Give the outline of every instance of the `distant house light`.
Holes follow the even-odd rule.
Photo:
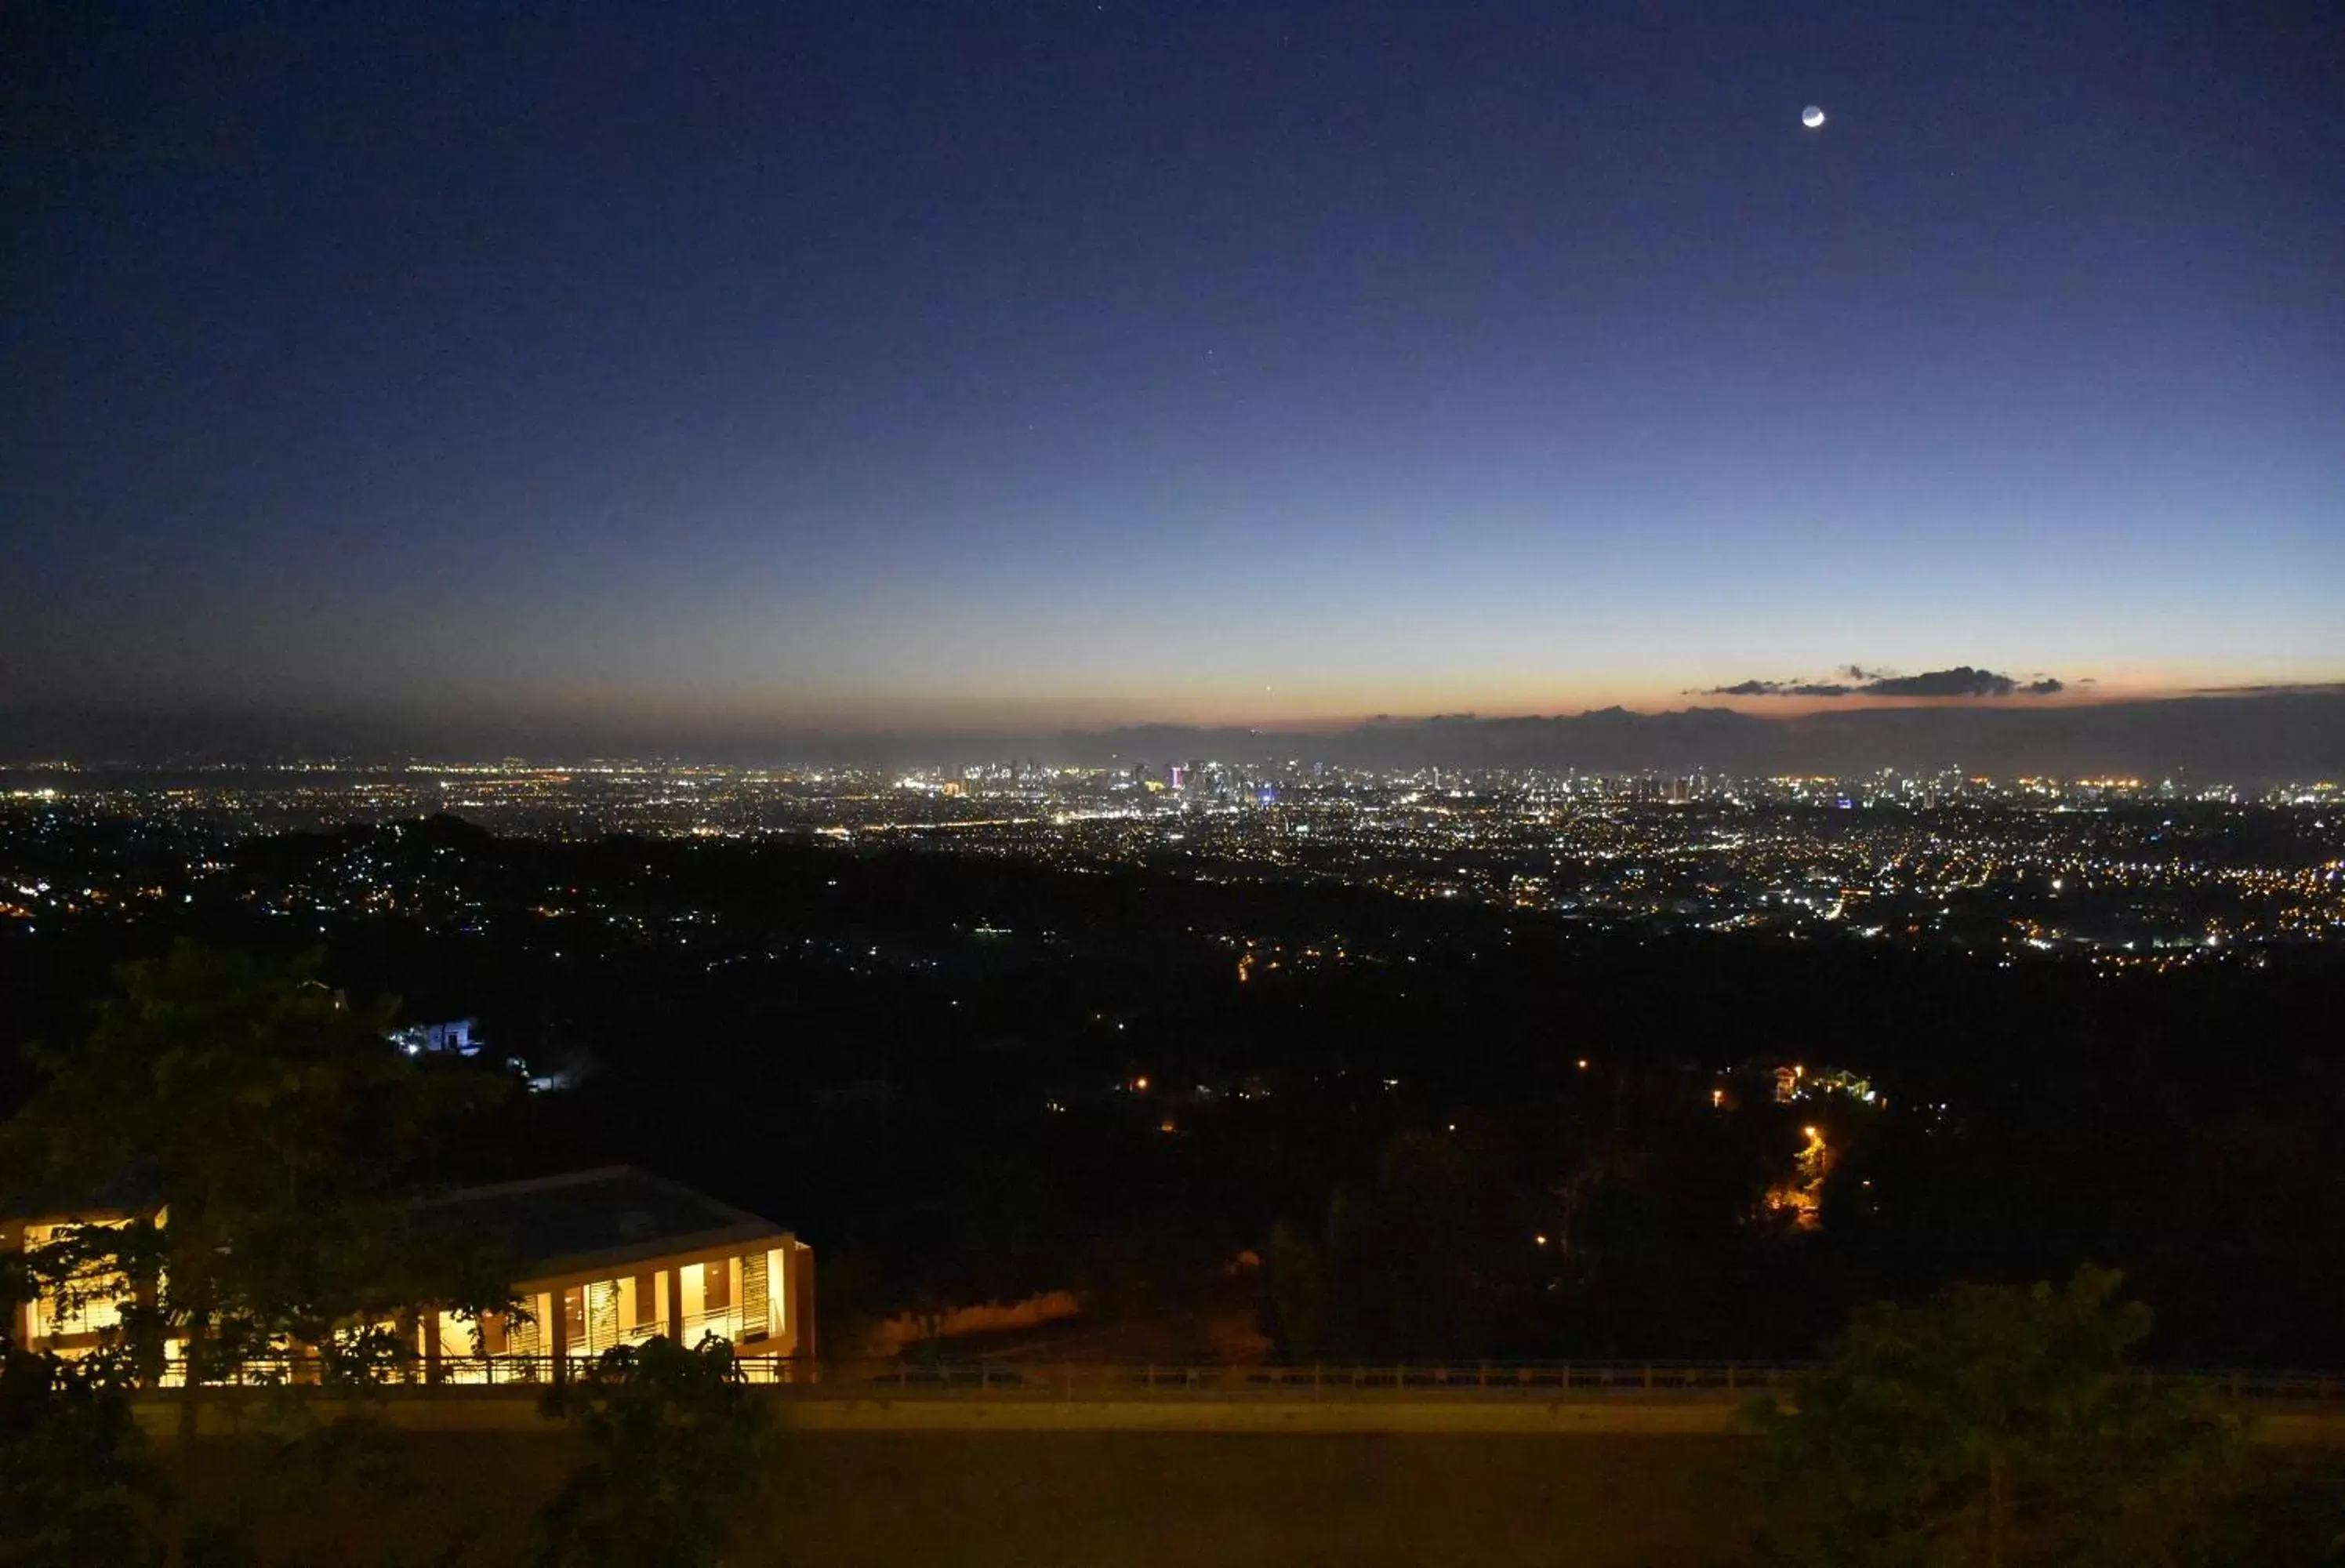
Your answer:
[[[481,1042],[472,1037],[473,1019],[464,1018],[437,1023],[414,1025],[394,1031],[390,1037],[391,1041],[410,1057],[430,1054],[452,1054],[468,1057],[478,1055]]]

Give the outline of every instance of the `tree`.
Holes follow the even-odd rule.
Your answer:
[[[1860,1310],[1791,1408],[1763,1402],[1751,1415],[1766,1440],[1763,1553],[1775,1561],[1873,1568],[1982,1564],[1995,1568],[2039,1563],[2157,1564],[2186,1563],[2217,1523],[2237,1474],[2237,1426],[2207,1414],[2183,1387],[2127,1371],[2125,1361],[2151,1326],[2147,1307],[2117,1300],[2118,1274],[2087,1267],[2061,1290],[1957,1285],[1916,1309],[1880,1304]]]
[[[156,1515],[163,1487],[120,1387],[108,1378],[106,1363],[76,1362],[0,1340],[0,1568],[40,1568],[95,1563],[131,1564],[152,1563],[157,1555]]]
[[[1325,1249],[1281,1222],[1274,1226],[1264,1249],[1264,1288],[1270,1338],[1289,1359],[1299,1361],[1316,1360],[1325,1352],[1330,1315],[1328,1266]]]
[[[1536,1206],[1522,1198],[1505,1147],[1469,1134],[1443,1131],[1398,1133],[1385,1142],[1373,1186],[1336,1188],[1329,1197],[1325,1229],[1315,1238],[1281,1225],[1267,1242],[1265,1323],[1274,1340],[1293,1356],[1454,1359],[1500,1355],[1520,1340],[1537,1295],[1541,1265]]]
[[[165,958],[125,965],[87,1038],[76,1047],[36,1052],[41,1082],[29,1104],[0,1132],[0,1169],[18,1191],[46,1190],[68,1199],[112,1190],[119,1220],[61,1225],[18,1260],[33,1289],[67,1309],[98,1299],[119,1302],[119,1322],[104,1330],[109,1347],[150,1385],[164,1372],[167,1350],[178,1347],[185,1375],[177,1458],[186,1495],[202,1388],[254,1353],[290,1351],[313,1357],[321,1381],[367,1382],[410,1352],[383,1325],[411,1306],[437,1303],[462,1316],[509,1306],[510,1287],[488,1255],[412,1224],[418,1164],[463,1109],[499,1085],[471,1068],[411,1059],[387,1045],[393,1004],[353,1005],[318,980],[315,955],[287,963],[181,942]],[[173,1557],[184,1555],[185,1517],[173,1515]]]
[[[577,1421],[588,1452],[543,1513],[540,1568],[700,1568],[719,1562],[741,1498],[755,1482],[767,1437],[764,1413],[751,1400],[730,1343],[710,1335],[692,1351],[663,1336],[605,1351],[584,1377],[547,1399],[548,1412]]]

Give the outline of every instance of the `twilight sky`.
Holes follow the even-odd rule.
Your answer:
[[[2006,706],[2345,675],[2345,16],[2336,5],[1728,4],[878,4],[96,6],[56,2],[12,10],[0,177],[0,707],[601,716],[820,726],[1324,722],[1366,713],[1727,703],[1770,713],[1887,699],[1685,693],[1971,667],[2066,686]]]

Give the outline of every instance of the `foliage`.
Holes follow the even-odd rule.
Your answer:
[[[1289,1359],[1314,1361],[1326,1352],[1330,1310],[1326,1249],[1282,1223],[1274,1226],[1264,1251],[1267,1321],[1273,1340]]]
[[[1449,1133],[1406,1132],[1391,1137],[1383,1149],[1373,1184],[1334,1190],[1323,1236],[1311,1239],[1283,1224],[1274,1229],[1265,1249],[1266,1325],[1289,1354],[1299,1357],[1489,1355],[1501,1349],[1534,1296],[1534,1218],[1518,1196],[1511,1196],[1508,1169],[1492,1148],[1478,1139]]]
[[[698,1568],[719,1562],[740,1500],[754,1483],[766,1444],[765,1414],[752,1401],[730,1343],[712,1334],[690,1351],[665,1336],[605,1351],[576,1384],[548,1398],[548,1411],[574,1420],[585,1441],[586,1456],[545,1510],[540,1563],[543,1568]]]
[[[2126,1358],[2151,1327],[2147,1307],[2117,1300],[2119,1275],[2087,1267],[2062,1289],[1957,1285],[1916,1309],[1880,1303],[1859,1310],[1791,1409],[1762,1403],[1751,1415],[1766,1440],[1764,1552],[1776,1561],[1850,1565],[2177,1563],[2190,1562],[2211,1537],[2239,1474],[2237,1428],[2205,1412],[2184,1388],[2127,1371]]]
[[[46,1568],[52,1564],[133,1564],[155,1561],[159,1544],[153,1524],[163,1485],[121,1389],[104,1363],[82,1364],[0,1340],[0,1568]]]
[[[392,1004],[354,1005],[317,980],[314,956],[286,964],[181,942],[163,959],[123,966],[118,996],[101,1005],[95,1028],[79,1047],[36,1053],[44,1081],[0,1137],[0,1167],[19,1191],[48,1191],[63,1208],[110,1192],[122,1222],[62,1225],[22,1259],[36,1289],[70,1307],[90,1299],[127,1298],[114,1338],[151,1377],[169,1340],[181,1341],[200,1368],[290,1345],[324,1346],[327,1373],[350,1381],[381,1374],[389,1358],[389,1335],[364,1331],[412,1302],[438,1300],[464,1316],[503,1306],[507,1290],[493,1259],[411,1223],[415,1163],[455,1116],[496,1087],[487,1075],[415,1061],[385,1046]]]
[[[322,1383],[348,1390],[380,1384],[413,1356],[409,1337],[387,1326],[413,1305],[437,1302],[462,1317],[509,1307],[509,1277],[488,1252],[415,1223],[419,1163],[460,1113],[499,1087],[498,1080],[467,1067],[413,1060],[388,1046],[393,1004],[354,1005],[319,980],[315,956],[282,962],[180,942],[163,958],[122,966],[119,994],[100,1006],[94,1028],[77,1047],[33,1053],[42,1079],[31,1100],[0,1132],[0,1176],[34,1212],[112,1211],[116,1218],[69,1222],[33,1237],[8,1270],[12,1294],[36,1294],[66,1310],[101,1302],[118,1308],[118,1321],[98,1323],[101,1353],[141,1381],[157,1381],[170,1346],[182,1355],[189,1390],[178,1402],[175,1493],[197,1497],[202,1389],[252,1356],[287,1356]],[[163,1512],[165,1561],[178,1568],[202,1544],[185,1506]]]

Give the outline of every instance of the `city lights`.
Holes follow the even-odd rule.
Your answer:
[[[1761,940],[1822,939],[1964,953],[1997,962],[2086,962],[2114,973],[2259,961],[2270,946],[2345,940],[2345,886],[2329,786],[2281,784],[2258,793],[2120,779],[1999,781],[1964,773],[1738,779],[1700,772],[1670,777],[1507,770],[1362,770],[1307,761],[1238,764],[1205,759],[1180,763],[1181,789],[1163,789],[1165,764],[1065,765],[1024,762],[891,770],[683,767],[649,763],[217,768],[175,776],[61,772],[37,791],[15,791],[13,809],[68,820],[136,818],[188,836],[185,870],[166,881],[58,883],[0,863],[13,893],[0,919],[57,919],[115,903],[222,895],[220,846],[241,834],[460,814],[496,832],[563,839],[611,831],[703,842],[891,845],[1081,869],[1153,866],[1195,875],[1346,882],[1407,899],[1483,903],[1589,930],[1693,931]],[[239,894],[278,917],[457,909],[440,885],[393,885],[355,860],[330,884]],[[1417,959],[1337,942],[1291,948],[1238,932],[1230,973],[1251,986],[1334,966]],[[593,919],[549,887],[535,906],[544,920]]]

